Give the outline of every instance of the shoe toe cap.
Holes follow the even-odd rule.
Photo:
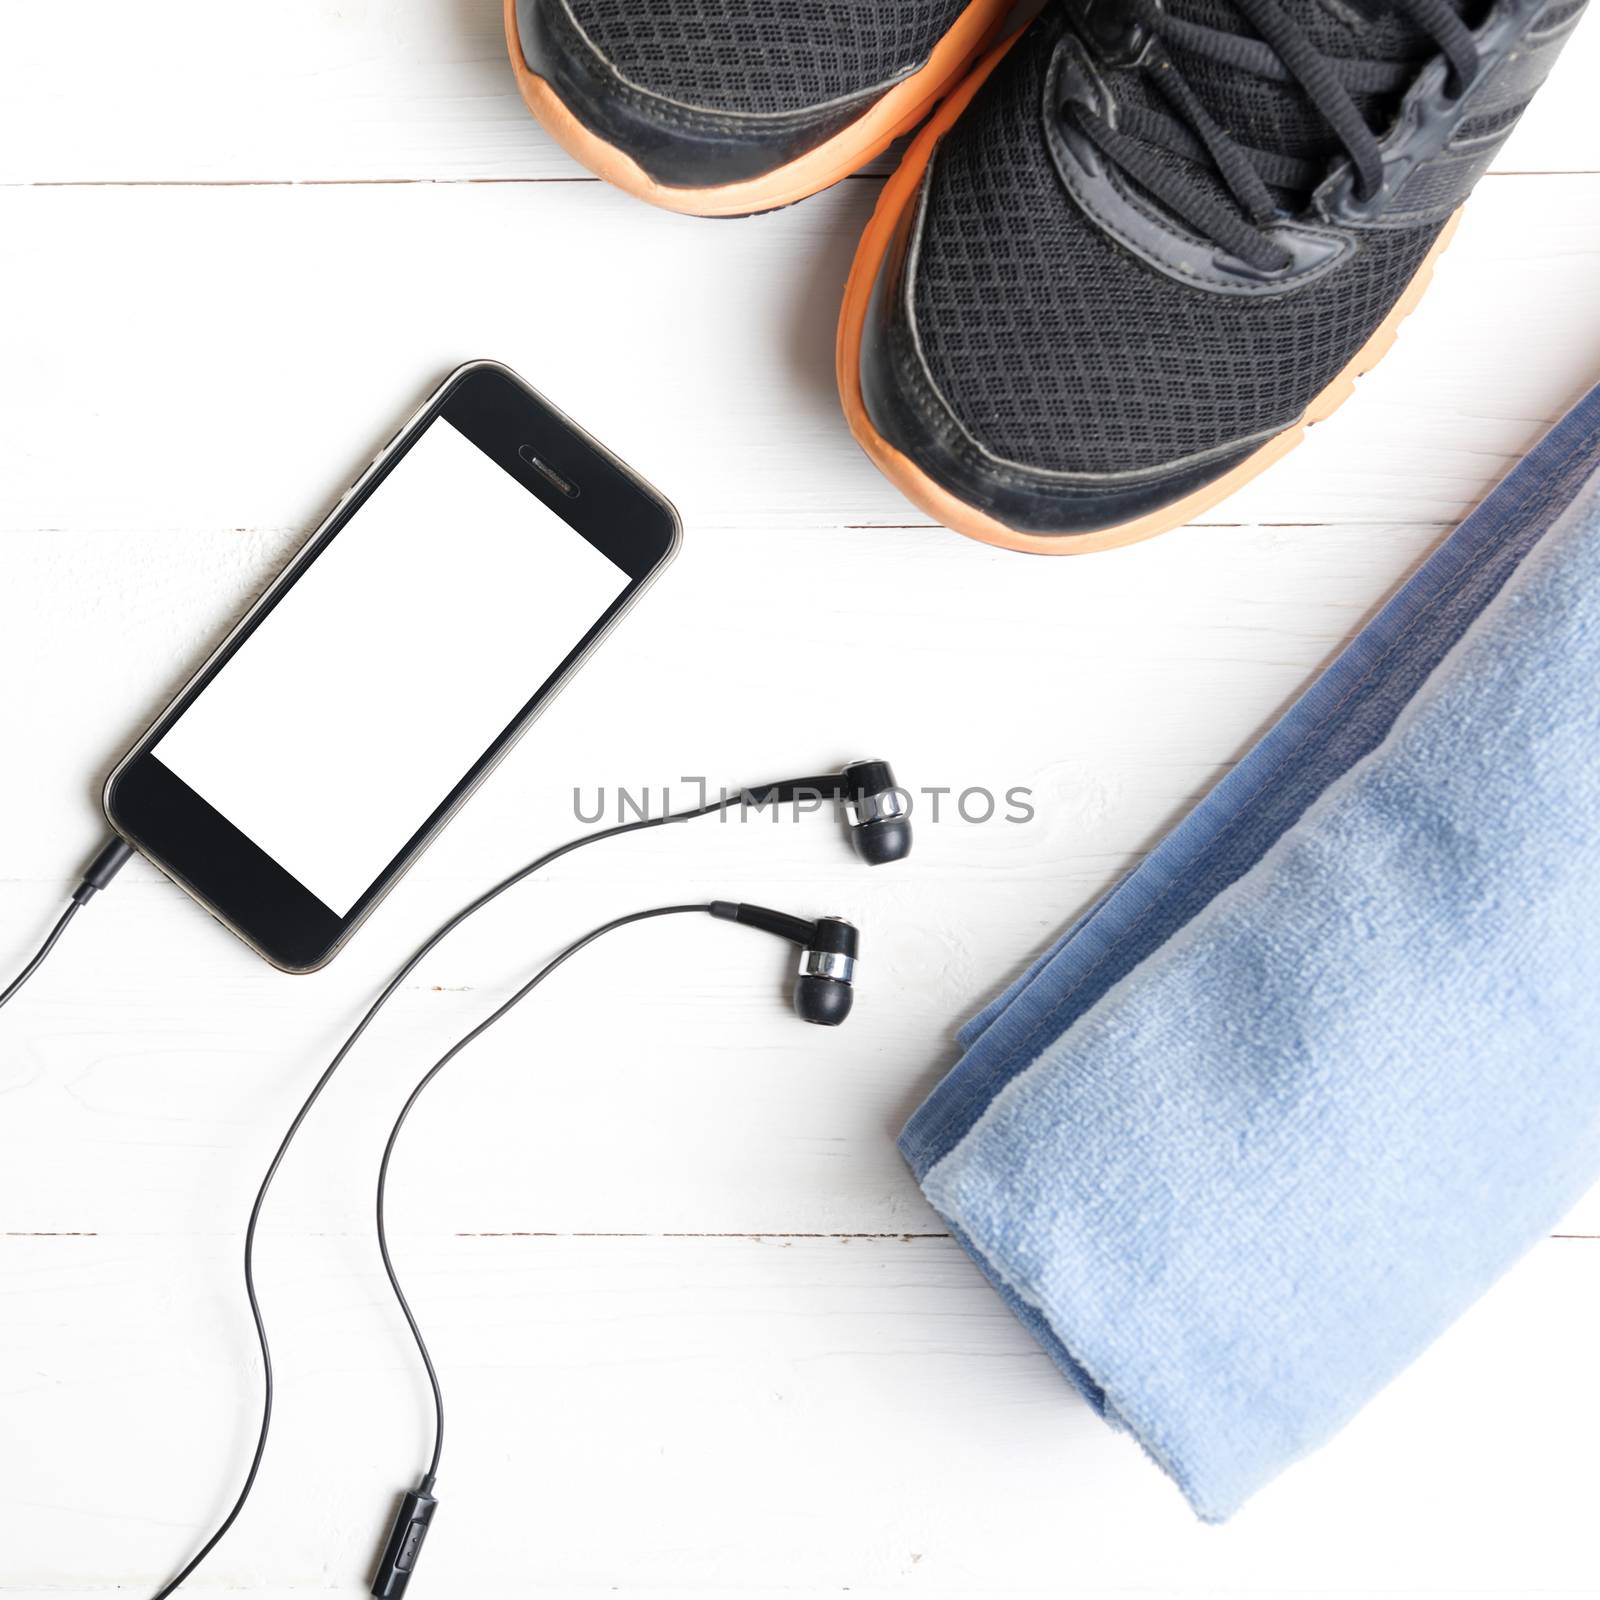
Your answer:
[[[1238,465],[1260,441],[1237,441],[1191,458],[1116,471],[1082,470],[1010,456],[981,435],[983,417],[997,412],[990,383],[979,383],[976,368],[968,364],[969,387],[963,388],[963,369],[944,363],[937,375],[928,355],[927,305],[919,307],[918,278],[929,243],[925,236],[930,192],[936,176],[937,153],[911,202],[904,207],[872,278],[856,359],[862,414],[873,432],[931,482],[982,517],[1024,536],[1070,540],[1134,521],[1197,492]],[[997,347],[987,353],[991,362],[1013,363],[1026,357]]]

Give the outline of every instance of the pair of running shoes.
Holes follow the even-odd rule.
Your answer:
[[[1192,520],[1281,456],[1379,360],[1424,289],[1466,197],[1540,85],[1579,19],[1586,0],[1050,0],[1026,26],[1004,37],[1014,0],[505,0],[510,53],[525,100],[549,133],[589,169],[647,202],[705,216],[747,215],[791,204],[843,178],[920,124],[862,239],[846,289],[836,348],[840,396],[852,431],[877,465],[919,507],[963,534],[1018,550],[1073,554],[1130,543]]]

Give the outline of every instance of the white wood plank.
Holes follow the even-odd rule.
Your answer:
[[[82,918],[0,1033],[0,1211],[10,1227],[232,1231],[277,1130],[378,982],[426,930],[487,882],[576,831],[572,786],[674,784],[683,773],[737,784],[882,748],[913,787],[1029,787],[1037,815],[1026,825],[920,818],[913,859],[875,872],[861,867],[828,817],[693,828],[597,847],[508,898],[436,955],[357,1056],[304,1137],[314,1189],[280,1202],[307,1225],[361,1224],[366,1170],[408,1081],[563,939],[620,910],[690,896],[743,898],[854,917],[866,939],[857,1013],[838,1034],[803,1028],[787,1010],[781,950],[711,922],[629,932],[572,967],[459,1063],[433,1093],[409,1158],[437,1174],[446,1212],[461,1229],[888,1230],[932,1225],[891,1145],[893,1131],[951,1057],[953,1027],[1201,794],[1430,541],[1425,529],[1224,530],[1079,567],[1069,589],[1006,582],[1016,563],[974,548],[964,589],[915,578],[918,533],[832,533],[774,543],[766,577],[804,617],[822,614],[851,559],[863,597],[901,589],[902,601],[873,615],[866,599],[837,613],[892,669],[843,700],[794,696],[795,652],[766,656],[716,574],[739,559],[739,536],[711,534],[557,705],[338,963],[310,980],[275,975],[139,862]],[[91,780],[175,679],[204,628],[236,604],[240,571],[208,550],[228,537],[14,536],[11,583],[0,600],[0,676],[38,686],[0,707],[0,738],[29,757],[29,782],[9,790],[0,850],[0,922],[16,953],[36,937],[98,835]],[[40,670],[36,617],[95,592],[103,642]],[[973,689],[996,671],[1008,689],[977,707]],[[112,603],[160,572],[160,588],[122,610]],[[270,564],[258,542],[240,560]]]
[[[780,536],[826,527],[926,522],[871,467],[842,426],[831,373],[838,290],[872,193],[853,184],[779,216],[717,227],[644,209],[601,186],[449,186],[0,190],[0,230],[29,244],[0,267],[7,303],[38,308],[32,320],[6,330],[4,352],[15,380],[0,401],[12,469],[0,487],[0,530],[302,530],[436,376],[470,354],[507,358],[679,500],[692,538],[713,527],[739,531],[757,562]],[[1492,179],[1482,187],[1430,293],[1389,358],[1300,451],[1204,520],[1211,523],[1452,521],[1600,372],[1600,176]],[[930,534],[926,559],[970,571],[981,558],[964,542]],[[1030,576],[1059,590],[1082,581],[1080,563]]]
[[[537,179],[584,177],[526,113],[513,83],[503,38],[500,0],[280,0],[266,14],[251,6],[168,0],[154,9],[105,0],[79,0],[75,5],[12,6],[0,68],[0,183],[71,182]],[[1600,64],[1600,38],[1591,24],[1578,32],[1541,95],[1498,159],[1505,171],[1600,171],[1600,142],[1586,94]]]
[[[906,1115],[954,1057],[951,1029],[991,988],[995,969],[978,955],[987,939],[1009,970],[1032,952],[1023,941],[1060,917],[1050,898],[1082,900],[1080,887],[1046,872],[1042,888],[1003,878],[988,890],[866,896],[842,905],[865,923],[869,966],[849,1029],[822,1035],[785,1015],[786,961],[710,923],[616,942],[607,960],[573,971],[465,1054],[430,1091],[407,1133],[395,1171],[400,1190],[431,1195],[432,1215],[459,1232],[940,1232],[891,1143]],[[416,933],[404,920],[374,931],[364,960],[290,993],[158,890],[128,884],[11,1018],[0,1064],[0,1231],[233,1237],[241,1227],[262,1168],[294,1109],[379,980],[374,957]],[[598,917],[674,895],[727,889],[702,868],[660,884],[647,866],[641,886],[554,891],[460,947],[397,999],[320,1104],[271,1200],[273,1217],[300,1230],[365,1229],[382,1140],[409,1087],[446,1045],[507,996],[513,977]],[[836,894],[809,900],[801,884],[760,879],[762,900],[802,910],[842,906]],[[1555,1231],[1600,1237],[1600,1193],[1593,1193]],[[441,899],[458,883],[416,886]]]
[[[1016,583],[1017,560],[922,533],[831,530],[767,541],[754,571],[748,534],[710,531],[541,723],[340,960],[316,978],[287,979],[266,968],[140,862],[93,906],[0,1029],[0,1212],[9,1227],[232,1231],[278,1129],[379,981],[449,910],[522,861],[578,831],[572,788],[675,786],[683,774],[735,785],[883,749],[911,787],[1031,789],[1034,820],[974,826],[924,800],[911,861],[869,872],[828,817],[693,827],[597,847],[520,890],[439,951],[352,1062],[304,1138],[314,1189],[277,1202],[307,1226],[361,1223],[366,1169],[410,1079],[560,942],[610,914],[686,896],[743,898],[857,919],[866,939],[856,1015],[838,1034],[802,1027],[786,1009],[783,953],[725,926],[633,930],[573,966],[460,1062],[432,1095],[413,1146],[460,1229],[892,1230],[933,1226],[891,1145],[893,1131],[952,1056],[953,1027],[1206,790],[1438,535],[1435,529],[1382,526],[1303,530],[1217,529],[1070,566],[1074,582]],[[8,583],[0,593],[0,678],[31,688],[0,703],[0,742],[27,755],[27,782],[8,786],[0,842],[0,926],[17,956],[37,937],[99,836],[94,779],[181,677],[209,634],[278,559],[286,537],[48,533],[6,538]],[[743,591],[781,593],[801,620],[832,614],[853,690],[843,697],[798,694],[813,647],[765,643],[766,610],[729,603]],[[934,551],[962,558],[963,582],[947,582]]]
[[[1599,1245],[1552,1242],[1541,1247],[1327,1448],[1289,1472],[1225,1528],[1202,1527],[1133,1443],[1092,1417],[949,1240],[465,1240],[428,1233],[422,1206],[411,1206],[395,1246],[442,1369],[451,1411],[437,1525],[416,1581],[424,1594],[1071,1594],[1242,1595],[1593,1593],[1591,1419],[1600,1408],[1600,1372],[1590,1357],[1600,1301]],[[8,1448],[0,1454],[0,1495],[8,1506],[5,1592],[54,1597],[151,1590],[230,1496],[253,1436],[256,1393],[231,1244],[63,1240],[0,1240],[8,1306],[0,1331]],[[279,1421],[255,1502],[193,1593],[358,1594],[394,1495],[425,1460],[430,1408],[366,1240],[271,1238],[263,1254],[262,1294],[276,1337]]]

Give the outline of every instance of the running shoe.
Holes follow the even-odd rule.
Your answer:
[[[841,395],[852,430],[884,473],[931,515],[969,536],[1020,550],[1074,554],[1132,542],[1192,520],[1279,458],[1380,359],[1423,291],[1463,202],[1535,93],[1580,17],[1581,0],[1054,0],[1026,32],[990,54],[919,135],[884,192],[857,254],[840,322],[838,360]]]
[[[939,95],[962,78],[1010,12],[1012,0],[506,0],[505,19],[511,58],[524,99],[548,133],[584,166],[633,195],[676,211],[722,216],[750,214],[791,204],[844,178],[920,122]]]

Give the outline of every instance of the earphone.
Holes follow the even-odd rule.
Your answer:
[[[820,1025],[837,1026],[849,1015],[853,998],[852,988],[859,943],[858,929],[843,919],[827,917],[811,922],[758,906],[717,901],[705,908],[714,917],[763,929],[799,946],[802,952],[793,991],[793,1003],[800,1019]]]
[[[571,851],[620,835],[747,807],[762,807],[794,801],[830,799],[845,805],[853,849],[871,866],[906,858],[912,848],[909,806],[887,762],[873,759],[850,762],[839,773],[749,787],[689,810],[638,819],[581,836],[547,852],[500,881],[446,920],[401,964],[317,1079],[282,1137],[256,1193],[245,1232],[243,1267],[246,1291],[263,1363],[263,1411],[255,1449],[241,1489],[228,1512],[198,1551],[152,1599],[163,1600],[175,1593],[225,1536],[245,1506],[259,1473],[270,1429],[274,1392],[270,1347],[254,1281],[254,1244],[264,1201],[290,1145],[331,1078],[380,1011],[420,962],[460,925],[511,888]],[[387,1542],[370,1592],[381,1600],[398,1600],[406,1589],[437,1503],[432,1493],[442,1447],[444,1413],[442,1389],[418,1325],[394,1271],[388,1247],[384,1210],[389,1162],[400,1133],[421,1094],[445,1066],[577,952],[618,928],[662,916],[699,913],[767,931],[800,947],[792,1001],[801,1019],[827,1027],[843,1023],[851,1009],[860,938],[853,924],[832,916],[811,920],[757,906],[721,901],[649,908],[601,925],[565,947],[503,1004],[454,1044],[419,1081],[399,1113],[386,1146],[378,1178],[376,1224],[385,1272],[416,1343],[432,1389],[436,1418],[433,1458],[417,1489],[406,1495]]]
[[[903,859],[912,849],[908,795],[898,787],[888,762],[869,758],[848,763],[839,774],[778,782],[743,791],[745,802],[756,807],[823,798],[844,801],[848,807],[853,848],[871,866]]]
[[[391,1130],[380,1165],[376,1193],[376,1232],[385,1273],[412,1335],[430,1383],[435,1409],[435,1431],[432,1458],[416,1489],[403,1496],[370,1588],[375,1600],[400,1600],[406,1589],[437,1506],[433,1491],[440,1463],[444,1433],[444,1407],[442,1387],[421,1330],[394,1268],[387,1237],[386,1202],[389,1168],[402,1129],[423,1092],[459,1053],[507,1014],[572,955],[607,934],[631,924],[667,916],[700,912],[767,931],[798,945],[802,952],[792,995],[796,1012],[805,1021],[827,1026],[838,1026],[849,1014],[859,938],[853,924],[829,916],[812,922],[760,906],[719,901],[706,904],[669,905],[626,914],[594,929],[562,950],[484,1021],[455,1043],[421,1078],[402,1107]]]

